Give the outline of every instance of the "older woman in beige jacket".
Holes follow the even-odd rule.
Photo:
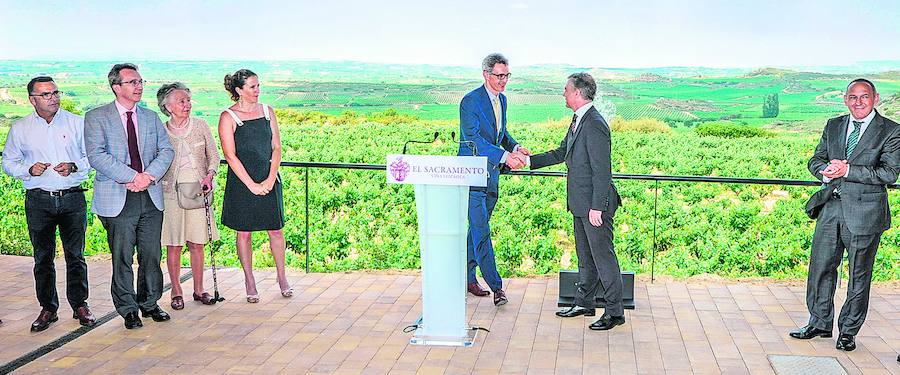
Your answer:
[[[175,156],[169,169],[161,179],[164,193],[165,203],[161,243],[167,250],[167,267],[172,286],[171,291],[171,307],[176,310],[184,309],[183,293],[180,282],[181,252],[186,242],[190,253],[190,264],[193,276],[193,300],[208,305],[215,303],[212,296],[204,290],[203,283],[204,257],[204,245],[208,242],[219,238],[215,224],[216,220],[210,207],[209,219],[205,208],[183,209],[178,203],[175,186],[177,182],[200,182],[206,192],[212,191],[212,185],[220,160],[209,126],[204,120],[191,116],[191,91],[182,83],[176,82],[163,85],[157,92],[158,105],[162,112],[169,117],[165,127],[175,151]],[[207,223],[208,218],[212,228],[212,238],[208,238]]]

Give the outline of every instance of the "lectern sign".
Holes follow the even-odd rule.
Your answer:
[[[441,156],[407,155],[394,154],[396,155],[387,155],[386,161],[387,183],[440,185],[465,186],[476,186],[483,187],[487,185],[487,157],[461,156]]]

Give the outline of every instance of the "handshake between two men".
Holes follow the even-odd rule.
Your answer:
[[[507,158],[505,163],[512,169],[515,170],[523,168],[528,165],[528,157],[532,155],[530,151],[526,147],[518,146],[514,152],[508,154]]]

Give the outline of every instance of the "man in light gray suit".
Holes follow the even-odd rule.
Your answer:
[[[596,295],[600,286],[606,303],[604,314],[595,322],[589,325],[590,330],[608,330],[625,323],[622,300],[623,286],[620,270],[613,244],[613,220],[617,209],[620,205],[620,197],[612,181],[611,166],[611,129],[592,103],[597,88],[595,80],[587,73],[576,73],[569,76],[564,93],[567,107],[573,110],[574,114],[568,131],[557,149],[531,156],[520,155],[532,169],[536,169],[565,162],[567,169],[567,207],[573,216],[576,250],[579,266],[579,280],[574,306],[558,311],[556,315],[564,318],[595,315]]]
[[[819,143],[808,165],[809,170],[816,178],[836,187],[832,196],[822,208],[817,219],[810,258],[806,299],[810,317],[806,326],[790,333],[791,338],[810,339],[816,337],[831,337],[834,314],[833,301],[837,277],[837,269],[846,248],[850,272],[847,288],[847,298],[838,317],[839,336],[836,342],[836,349],[851,351],[856,348],[855,337],[866,318],[873,267],[881,236],[891,225],[886,185],[896,182],[900,171],[900,126],[895,122],[883,117],[873,108],[880,99],[874,84],[866,79],[855,79],[848,85],[844,98],[849,114],[830,119],[826,125]]]
[[[158,322],[169,320],[169,315],[156,304],[162,294],[161,247],[160,243],[163,203],[162,188],[156,182],[166,172],[174,156],[174,152],[162,123],[156,113],[137,104],[141,99],[144,82],[134,64],[116,64],[108,74],[109,84],[116,97],[112,103],[88,111],[85,116],[85,142],[88,159],[96,171],[92,209],[99,217],[106,231],[113,264],[111,292],[116,311],[124,318],[126,329],[142,327],[138,311]],[[138,258],[137,293],[135,293],[132,264],[136,247]]]

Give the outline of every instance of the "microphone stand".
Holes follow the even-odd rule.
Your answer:
[[[434,132],[433,137],[433,139],[429,141],[423,141],[409,140],[405,142],[403,147],[402,154],[406,154],[407,152],[407,148],[410,143],[426,144],[430,144],[435,142],[438,138],[439,136],[439,132]]]

